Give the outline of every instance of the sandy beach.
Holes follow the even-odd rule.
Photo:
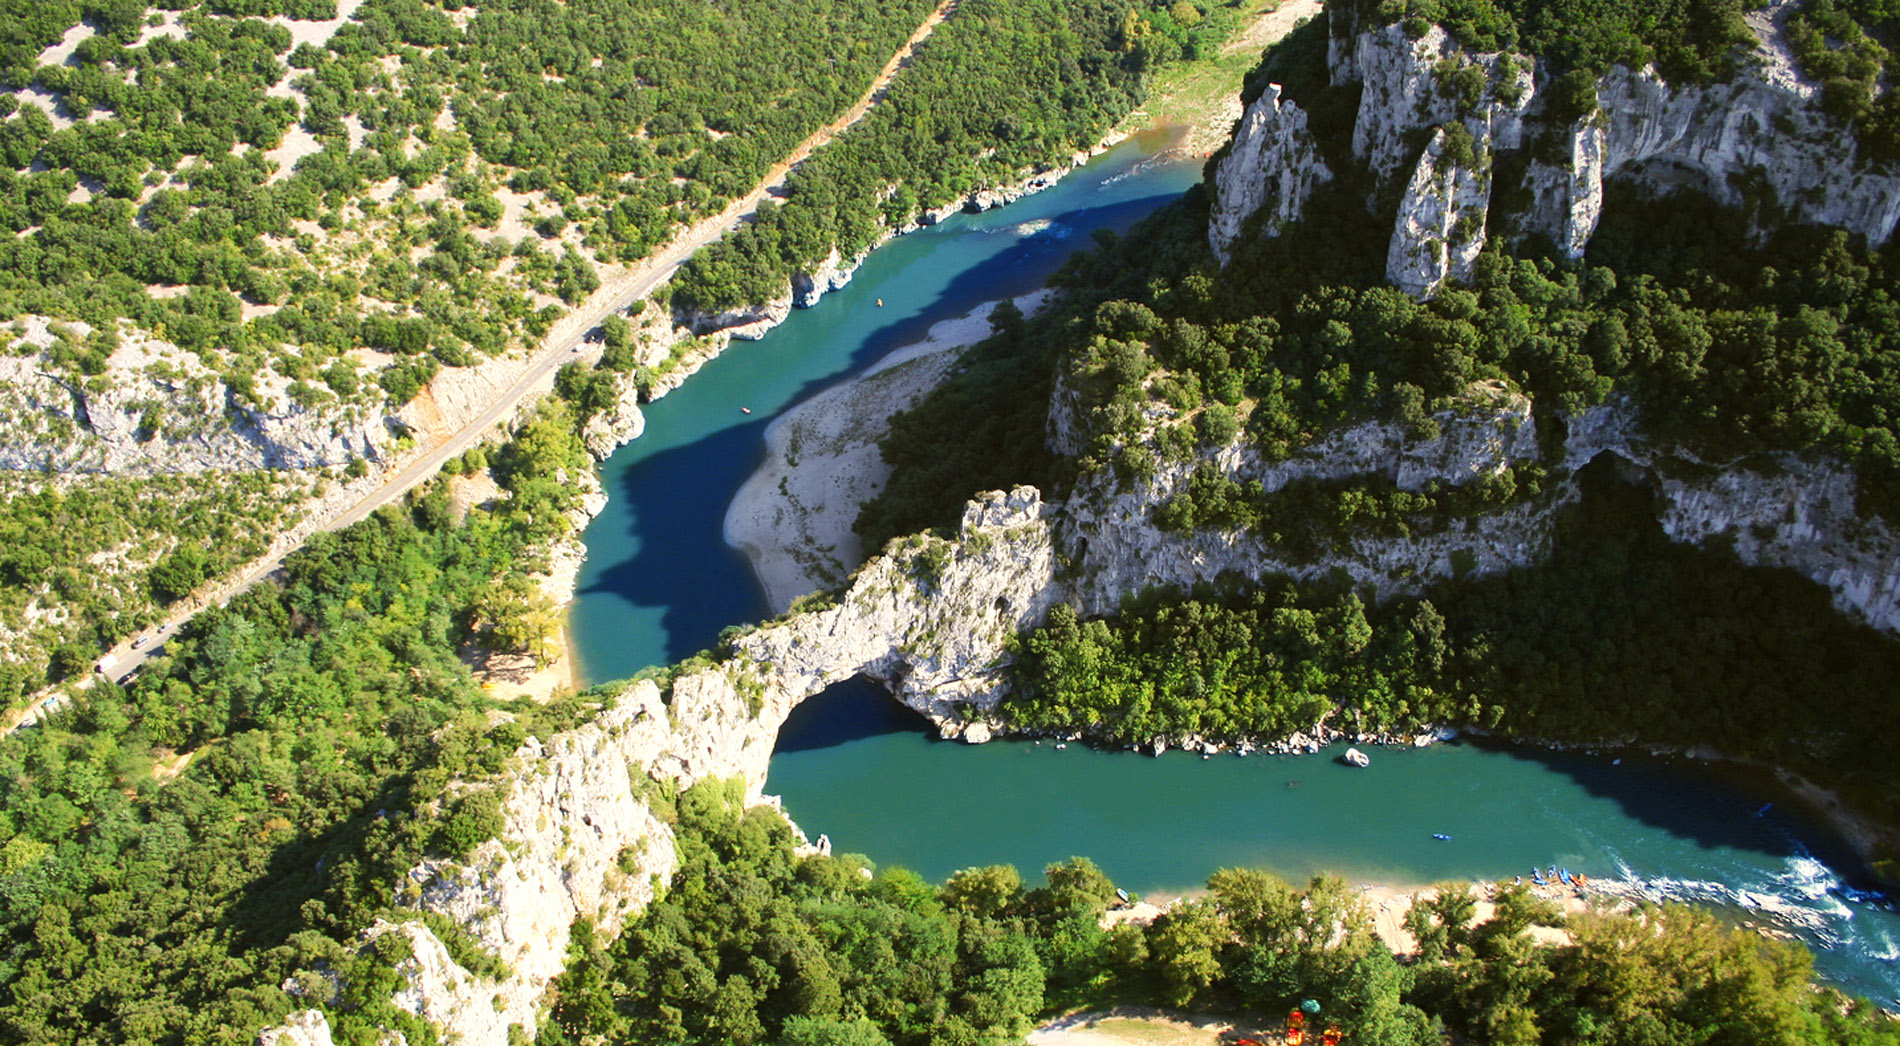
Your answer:
[[[747,555],[775,613],[784,613],[797,597],[841,584],[866,558],[852,525],[862,504],[881,492],[891,473],[877,446],[892,415],[913,405],[946,377],[963,351],[989,335],[991,303],[961,317],[934,324],[924,340],[890,353],[854,380],[827,389],[779,417],[766,430],[767,458],[735,495],[723,523],[726,542]],[[1014,299],[1027,316],[1048,301],[1046,289]]]

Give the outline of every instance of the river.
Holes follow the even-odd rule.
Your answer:
[[[867,684],[853,682],[806,703],[782,732],[767,786],[811,835],[828,834],[836,849],[910,867],[935,880],[966,866],[1009,862],[1032,874],[1051,861],[1086,853],[1125,887],[1145,893],[1191,889],[1224,865],[1262,866],[1297,881],[1323,868],[1359,881],[1417,885],[1448,878],[1503,878],[1558,864],[1652,898],[1713,903],[1750,922],[1794,933],[1813,946],[1825,977],[1893,1006],[1900,998],[1900,916],[1856,892],[1836,869],[1854,867],[1850,856],[1770,782],[1686,764],[1459,744],[1414,751],[1375,750],[1371,768],[1354,772],[1326,758],[1132,753],[1008,740],[975,747],[932,741],[923,723]],[[1198,181],[1200,159],[1156,158],[1170,137],[1156,132],[1121,145],[1047,191],[997,211],[956,217],[880,248],[847,286],[753,343],[738,343],[646,412],[647,431],[601,466],[610,503],[584,534],[589,550],[569,622],[586,683],[614,679],[709,648],[723,628],[769,614],[747,560],[722,541],[723,518],[734,493],[764,457],[763,430],[782,411],[981,303],[1034,290],[1096,228],[1124,229]]]

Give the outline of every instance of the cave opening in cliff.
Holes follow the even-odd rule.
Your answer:
[[[929,720],[900,703],[880,684],[864,676],[858,676],[832,686],[800,703],[789,715],[779,732],[774,752],[781,753],[815,750],[894,733],[934,733]]]

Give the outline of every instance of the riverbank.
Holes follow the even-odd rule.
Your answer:
[[[1244,78],[1259,62],[1263,51],[1307,19],[1318,16],[1324,9],[1323,0],[1249,0],[1247,13],[1241,17],[1240,26],[1216,56],[1164,69],[1157,77],[1144,104],[1123,125],[1130,129],[1148,124],[1180,125],[1189,129],[1180,147],[1201,156],[1224,147],[1243,109],[1239,95]]]
[[[826,390],[780,416],[766,430],[767,457],[734,496],[723,523],[726,542],[747,556],[775,614],[786,612],[798,597],[842,584],[866,557],[852,526],[862,505],[882,491],[891,473],[878,448],[893,415],[912,406],[951,373],[963,351],[991,335],[990,315],[997,303],[989,303],[963,316],[934,324],[922,340],[889,353],[856,378]],[[1034,315],[1053,293],[1044,289],[1012,300],[1025,315]]]
[[[500,701],[526,697],[543,704],[558,694],[580,690],[581,669],[570,625],[570,609],[587,549],[580,536],[588,524],[604,510],[608,499],[595,474],[589,471],[579,483],[579,503],[568,513],[569,531],[549,546],[547,571],[535,579],[537,590],[555,610],[555,622],[539,651],[489,651],[473,641],[464,644],[460,656],[481,688]],[[485,471],[474,476],[458,477],[451,487],[451,502],[458,514],[496,495],[499,488]]]

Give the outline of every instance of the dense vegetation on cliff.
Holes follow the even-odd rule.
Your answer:
[[[1624,0],[1612,4],[1591,0],[1350,0],[1328,6],[1347,19],[1340,24],[1363,25],[1404,21],[1409,32],[1421,35],[1430,24],[1442,25],[1460,44],[1477,51],[1513,50],[1539,56],[1561,74],[1576,70],[1601,72],[1618,63],[1635,69],[1654,62],[1668,79],[1706,81],[1721,78],[1734,69],[1737,47],[1753,41],[1742,14],[1752,6],[1747,0]]]
[[[579,711],[573,703],[517,707],[501,721],[456,654],[475,629],[508,628],[531,607],[521,580],[550,536],[564,531],[573,493],[562,472],[591,466],[558,409],[530,423],[493,463],[507,497],[458,519],[445,480],[341,533],[319,535],[286,563],[285,578],[197,616],[129,686],[97,685],[39,726],[0,742],[0,1040],[23,1043],[245,1041],[292,1006],[281,985],[293,975],[321,988],[320,968],[345,975],[344,1019],[409,1028],[411,1042],[430,1041],[420,1025],[387,1007],[389,955],[356,955],[342,946],[392,904],[391,885],[426,852],[458,853],[497,830],[496,797],[481,790],[444,792],[451,779],[478,785],[530,734],[558,729]]]
[[[1351,1042],[1406,1046],[1442,1043],[1448,1031],[1495,1044],[1582,1041],[1615,1046],[1662,1042],[1868,1043],[1896,1041],[1892,1025],[1870,1010],[1809,989],[1807,954],[1679,908],[1566,919],[1521,888],[1501,891],[1494,918],[1477,924],[1472,898],[1451,886],[1409,919],[1422,948],[1417,963],[1402,967],[1375,934],[1365,905],[1338,879],[1319,878],[1300,891],[1266,873],[1229,868],[1210,877],[1205,898],[1177,905],[1150,924],[1103,929],[1102,914],[1116,901],[1114,884],[1083,857],[1049,866],[1045,885],[1029,889],[1010,866],[968,869],[936,887],[901,869],[871,870],[861,857],[795,856],[789,827],[774,810],[742,807],[740,792],[705,782],[678,798],[680,865],[673,889],[604,948],[592,932],[577,933],[568,970],[555,984],[554,1022],[539,1040],[800,1046],[961,1046],[1018,1041],[1034,1017],[1075,1006],[1127,1002],[1201,1007],[1243,1013],[1268,1026],[1305,998],[1317,998]],[[1544,947],[1531,939],[1531,927],[1562,925],[1571,941]]]

